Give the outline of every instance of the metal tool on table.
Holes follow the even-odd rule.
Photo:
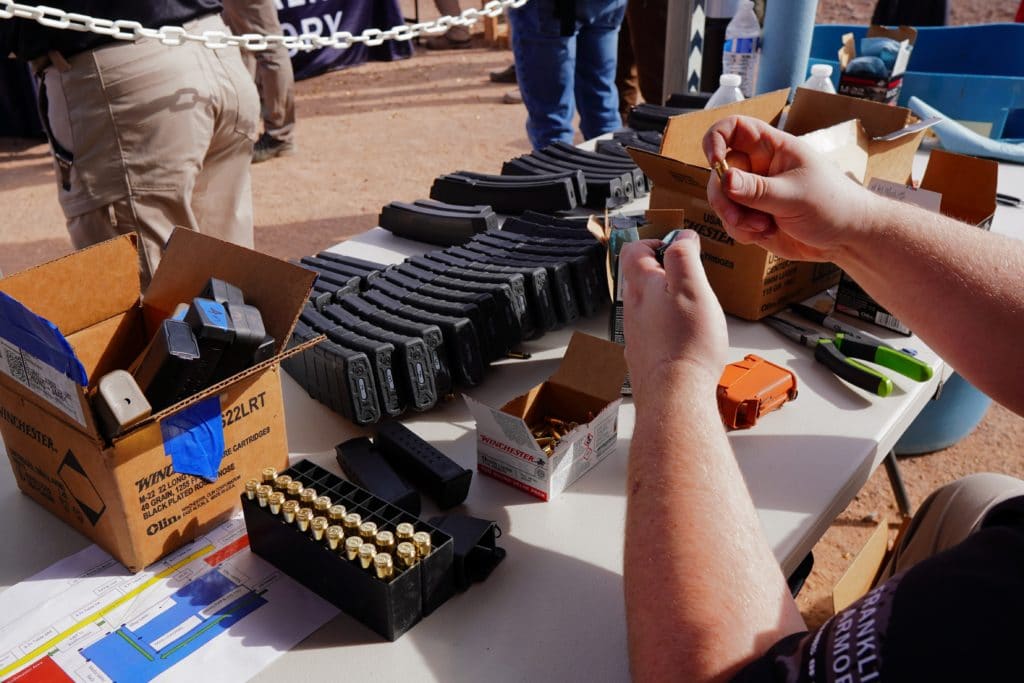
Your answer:
[[[884,340],[853,326],[843,322],[828,314],[823,313],[812,307],[802,304],[791,304],[789,310],[802,318],[834,332],[856,335],[881,346],[893,349],[897,348]],[[916,349],[901,348],[900,351],[915,357],[917,353]]]
[[[836,333],[835,337],[830,337],[808,328],[797,325],[777,316],[770,316],[764,319],[767,324],[797,342],[814,350],[816,359],[845,381],[883,397],[892,393],[893,387],[891,378],[855,359],[868,361],[890,369],[916,381],[926,381],[932,377],[933,371],[929,365],[904,352],[881,345],[859,334]]]

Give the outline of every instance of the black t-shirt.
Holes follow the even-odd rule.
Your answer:
[[[221,0],[48,0],[47,2],[31,3],[50,6],[69,12],[84,14],[95,18],[138,21],[147,28],[159,28],[166,25],[178,25],[204,15],[221,11]],[[13,53],[17,59],[27,61],[44,55],[52,49],[67,57],[112,41],[111,37],[65,29],[51,29],[29,19],[0,19],[0,60]]]
[[[811,633],[794,634],[778,642],[766,654],[743,669],[733,683],[765,682],[794,683],[867,683],[928,681],[991,682],[1024,680],[1024,496],[1002,502],[986,515],[982,528],[955,547],[922,562],[882,584]]]

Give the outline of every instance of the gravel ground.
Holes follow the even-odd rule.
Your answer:
[[[460,168],[497,173],[502,161],[530,149],[523,130],[525,111],[519,106],[501,104],[507,87],[489,83],[486,72],[503,68],[511,62],[511,53],[475,46],[471,49],[442,53],[419,51],[413,59],[397,63],[374,63],[297,84],[299,154],[253,167],[257,249],[285,258],[309,254],[374,226],[379,208],[392,200],[425,197],[434,176]],[[0,202],[6,214],[0,222],[0,271],[11,273],[71,251],[56,198],[47,147],[31,142],[0,138]],[[968,473],[988,470],[1024,476],[1020,445],[1024,440],[1024,420],[999,407],[993,407],[975,432],[954,447],[932,455],[901,461],[902,472],[915,505],[935,487]],[[815,567],[798,601],[810,624],[819,624],[830,612],[831,589],[869,533],[874,518],[898,515],[883,470],[878,470],[814,549]],[[956,24],[1012,21],[1017,0],[953,0],[950,19]],[[870,0],[821,1],[817,19],[823,23],[866,23],[875,4]],[[430,2],[422,1],[423,16],[436,16]],[[412,0],[402,0],[408,16],[412,14]]]

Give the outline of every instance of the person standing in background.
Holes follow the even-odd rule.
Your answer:
[[[258,87],[264,131],[256,143],[252,159],[253,163],[259,163],[276,157],[295,153],[294,132],[295,124],[294,79],[291,61],[286,48],[279,42],[262,51],[242,51],[243,62]],[[272,35],[282,35],[282,30],[273,0],[224,0],[223,20],[235,35],[249,34]]]
[[[516,72],[523,100],[528,112],[527,133],[534,149],[540,149],[556,141],[574,142],[573,115],[579,109],[581,133],[587,140],[621,127],[618,97],[615,82],[619,29],[625,12],[626,0],[532,0],[525,5],[509,12]]]
[[[666,98],[663,88],[665,45],[668,0],[629,0],[618,43],[618,59],[616,83],[620,99],[620,109],[624,121],[631,108],[639,103],[641,98],[645,102],[662,106]]]
[[[192,41],[179,46],[162,45],[158,40],[125,41],[94,33],[48,28],[28,19],[0,19],[0,54],[29,62],[38,84],[40,117],[53,152],[58,194],[73,247],[80,249],[123,234],[138,234],[142,287],[147,287],[173,229],[180,226],[247,247],[253,247],[253,219],[249,168],[259,120],[259,102],[256,89],[243,64],[238,48],[211,49]],[[226,30],[219,0],[169,0],[161,3],[120,0],[66,0],[59,3],[61,10],[107,19],[136,21],[147,27],[180,26],[191,34]]]

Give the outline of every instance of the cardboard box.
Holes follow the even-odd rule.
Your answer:
[[[925,173],[918,188],[874,178],[867,184],[873,191],[896,200],[914,204],[986,230],[990,229],[995,214],[998,173],[998,162],[958,154],[935,148],[930,154]],[[885,308],[879,304],[850,277],[843,272],[837,291],[836,310],[908,336],[912,331]]]
[[[788,90],[781,90],[727,106],[676,116],[668,121],[660,155],[630,148],[630,155],[655,183],[649,201],[653,210],[682,209],[685,213],[685,226],[701,234],[702,260],[710,283],[726,313],[753,321],[777,312],[793,301],[800,301],[837,283],[840,272],[833,264],[790,261],[776,257],[757,245],[738,245],[725,230],[707,200],[706,188],[711,173],[700,144],[705,131],[716,121],[738,113],[776,124],[786,103]],[[920,130],[898,135],[911,122],[911,111],[852,98],[799,88],[788,116],[787,127],[861,183],[868,175],[903,182],[909,177],[914,153],[925,131]]]
[[[892,38],[901,44],[892,71],[884,78],[868,78],[848,74],[846,70],[849,63],[857,56],[856,43],[853,33],[844,34],[838,54],[840,73],[838,93],[885,104],[895,104],[899,97],[903,79],[917,34],[916,29],[906,26],[891,29],[873,24],[867,29],[866,38],[879,37]]]
[[[614,451],[617,443],[617,428],[620,390],[626,371],[623,346],[578,332],[573,334],[560,366],[549,379],[503,405],[500,409],[490,407],[467,396],[465,400],[476,422],[477,434],[478,471],[511,485],[545,501],[552,499]],[[563,437],[550,458],[532,435],[529,425],[548,416],[579,423],[577,427]]]
[[[135,235],[117,238],[1,280],[0,290],[59,327],[85,372],[85,385],[47,365],[30,351],[3,340],[5,362],[0,362],[0,431],[20,490],[112,554],[131,571],[137,571],[218,524],[236,510],[245,480],[256,477],[263,466],[286,467],[287,448],[279,364],[294,323],[312,286],[313,273],[271,257],[186,230],[175,231],[145,297],[141,296]],[[260,309],[268,333],[276,339],[278,355],[148,418],[110,443],[99,432],[88,400],[97,380],[112,369],[127,367],[144,346],[155,326],[180,302],[195,298],[212,275],[242,287],[247,301]],[[176,457],[205,457],[219,471],[214,482],[174,471]]]

